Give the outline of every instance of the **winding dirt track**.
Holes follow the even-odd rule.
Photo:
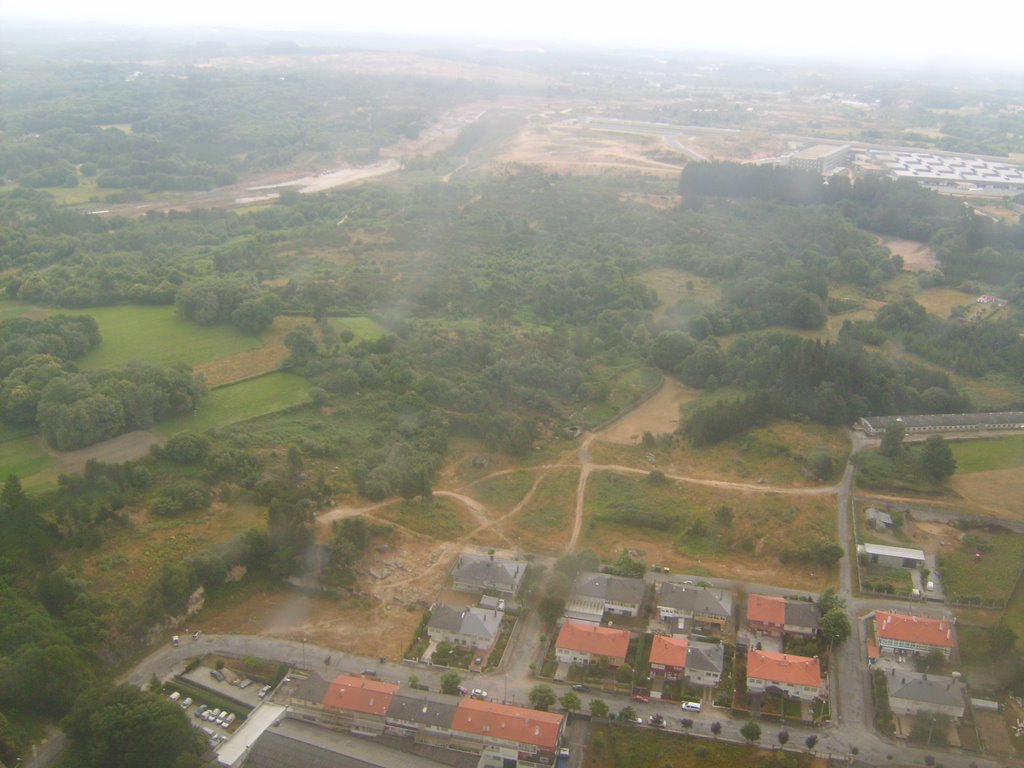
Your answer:
[[[498,470],[477,479],[456,490],[435,490],[434,495],[454,500],[467,510],[475,523],[473,528],[456,539],[440,542],[428,535],[412,530],[388,520],[381,520],[423,543],[424,550],[430,548],[425,567],[413,575],[378,586],[378,590],[391,592],[418,581],[439,568],[447,566],[455,555],[483,532],[491,530],[513,549],[516,545],[504,532],[502,524],[517,515],[529,504],[541,482],[554,470],[579,467],[580,473],[576,492],[574,521],[571,534],[564,548],[567,553],[577,548],[582,531],[587,482],[594,471],[641,475],[647,475],[650,470],[615,464],[595,464],[590,461],[589,453],[590,445],[608,432],[615,434],[621,421],[632,415],[634,411],[628,411],[596,432],[586,433],[577,449],[565,453],[554,462],[535,467],[533,483],[521,500],[504,515],[493,515],[483,503],[469,495],[474,486],[482,481],[521,471],[520,467]],[[809,488],[795,488],[708,479],[676,474],[665,474],[668,479],[686,483],[750,493],[814,496],[835,495],[839,490],[839,484]],[[338,507],[318,516],[318,522],[327,525],[336,520],[362,515],[375,519],[379,510],[400,502],[400,498],[388,500],[364,507]]]

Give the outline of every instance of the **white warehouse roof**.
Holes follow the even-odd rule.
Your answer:
[[[926,559],[923,550],[873,544],[861,544],[858,548],[859,552],[865,554],[918,560],[923,562]]]

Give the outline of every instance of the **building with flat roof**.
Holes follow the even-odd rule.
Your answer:
[[[889,567],[895,567],[914,568],[923,566],[926,561],[925,554],[922,550],[884,545],[872,544],[860,544],[857,549],[859,557],[868,564],[876,564]]]
[[[788,163],[791,168],[827,175],[838,169],[848,165],[851,157],[850,145],[837,146],[833,145],[817,144],[790,154]]]
[[[1024,429],[1024,412],[993,412],[991,413],[934,414],[875,417],[871,416],[859,418],[854,427],[865,432],[868,436],[876,436],[884,434],[887,428],[897,422],[902,424],[907,435],[952,432]]]
[[[891,178],[912,180],[927,186],[951,188],[962,190],[999,190],[1009,192],[1024,191],[1024,167],[1008,162],[973,156],[960,156],[923,152],[871,150],[868,154],[872,161],[885,169]]]

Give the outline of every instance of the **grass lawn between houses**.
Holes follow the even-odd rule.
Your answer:
[[[690,737],[645,728],[600,724],[592,729],[585,765],[589,768],[660,768],[667,765],[673,768],[734,768],[739,765],[748,768],[775,768],[783,764],[777,751]],[[785,765],[795,768],[823,768],[827,763],[805,754],[785,753]],[[762,741],[774,740],[770,729],[763,727]]]

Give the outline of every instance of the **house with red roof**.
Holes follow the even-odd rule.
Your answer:
[[[827,689],[822,679],[820,663],[818,657],[804,657],[781,653],[753,650],[747,654],[747,688],[750,693],[762,693],[771,688],[777,688],[789,697],[806,701],[827,697]]]
[[[747,599],[747,625],[749,633],[781,638],[785,634],[812,637],[816,635],[819,627],[820,611],[815,603],[801,600],[789,600],[782,597],[752,594]]]
[[[324,722],[363,735],[380,735],[384,730],[386,715],[394,694],[400,689],[399,685],[353,675],[342,674],[338,676],[329,684],[321,702]]]
[[[485,753],[491,759],[487,764],[531,766],[549,766],[555,764],[559,744],[564,731],[565,717],[559,714],[468,698],[464,698],[459,703],[451,726],[452,734],[449,747],[453,749]]]
[[[933,650],[940,650],[947,658],[957,646],[953,624],[949,620],[928,618],[885,611],[877,611],[874,618],[875,637],[880,651],[896,654],[926,654]]]
[[[667,679],[678,679],[685,675],[687,658],[689,647],[689,639],[685,636],[654,635],[649,660],[652,673],[663,673]]]
[[[603,657],[613,666],[619,666],[625,663],[631,634],[625,630],[601,626],[582,622],[568,620],[563,623],[556,641],[556,658],[560,663],[577,664],[586,664]]]

